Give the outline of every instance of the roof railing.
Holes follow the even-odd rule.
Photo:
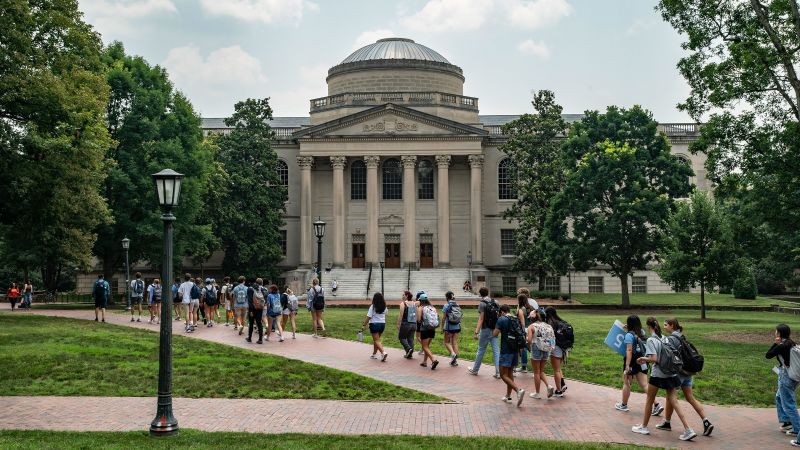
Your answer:
[[[478,111],[478,98],[438,92],[362,92],[360,93],[344,93],[310,100],[310,111],[314,112],[347,105],[360,105],[375,106],[387,103],[394,103],[404,105],[433,105],[440,104],[470,110]]]

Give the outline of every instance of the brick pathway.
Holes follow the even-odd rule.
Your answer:
[[[244,342],[230,327],[218,326],[193,333],[190,337],[302,360],[348,371],[452,399],[458,403],[432,404],[392,402],[358,402],[314,400],[175,399],[175,412],[181,426],[209,431],[289,432],[358,434],[493,435],[562,440],[614,442],[687,448],[747,448],[788,446],[789,437],[778,433],[774,409],[706,406],[707,413],[717,427],[711,438],[700,436],[690,443],[679,442],[680,422],[674,417],[675,431],[665,432],[654,429],[659,417],[651,421],[651,436],[633,434],[629,428],[640,421],[644,397],[633,393],[630,413],[617,412],[612,406],[619,398],[619,390],[575,381],[570,381],[568,395],[562,399],[538,400],[527,397],[521,409],[500,402],[505,386],[492,378],[492,367],[483,366],[479,377],[466,375],[466,360],[457,368],[450,367],[443,358],[439,369],[434,372],[418,367],[419,357],[407,362],[399,349],[389,349],[389,362],[383,363],[369,359],[371,345],[333,339],[317,339],[299,334],[297,339],[255,345]],[[146,428],[155,410],[155,399],[146,397],[0,397],[0,427],[10,428],[70,430],[139,430]],[[157,326],[129,322],[129,315],[107,314],[110,323],[157,331]],[[85,311],[52,311],[36,310],[37,314],[88,319],[93,319],[93,313]],[[681,403],[695,430],[703,428],[689,404]],[[533,390],[533,380],[528,376],[518,378],[526,390]],[[183,335],[181,323],[174,322],[174,333]]]

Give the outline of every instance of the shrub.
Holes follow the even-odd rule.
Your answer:
[[[732,289],[734,297],[738,299],[755,299],[757,294],[757,285],[755,275],[752,267],[749,265],[743,265],[741,270],[734,282]]]

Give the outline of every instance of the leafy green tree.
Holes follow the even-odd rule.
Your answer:
[[[82,19],[75,0],[11,0],[3,3],[0,19],[0,172],[4,175],[0,188],[0,227],[7,263],[24,271],[40,270],[45,288],[54,291],[64,274],[72,275],[74,266],[88,267],[91,262],[96,227],[109,221],[109,211],[99,190],[109,166],[104,153],[111,143],[104,121],[105,108],[109,94],[100,57],[102,45],[99,37]]]
[[[121,247],[121,240],[126,236],[131,240],[130,261],[145,260],[157,267],[161,264],[162,240],[162,225],[151,175],[165,168],[171,168],[186,175],[183,182],[179,206],[176,212],[174,251],[178,265],[182,255],[208,257],[217,243],[212,233],[212,223],[207,217],[203,201],[214,169],[213,148],[203,143],[199,117],[183,94],[175,92],[164,68],[149,65],[142,57],[127,55],[122,44],[115,41],[103,51],[103,61],[107,69],[107,80],[111,93],[107,106],[107,125],[117,145],[108,149],[107,158],[113,162],[108,171],[108,177],[103,185],[103,192],[112,211],[114,221],[99,228],[94,251],[102,264],[102,271],[108,279],[124,265],[124,251]]]
[[[564,145],[565,166],[569,168],[564,188],[556,197],[548,215],[546,227],[549,241],[568,243],[576,270],[584,270],[597,265],[606,265],[611,274],[621,279],[623,307],[629,306],[628,277],[636,270],[645,270],[648,264],[656,260],[656,250],[661,248],[669,214],[674,207],[674,199],[684,197],[692,190],[687,178],[694,172],[672,154],[665,135],[657,133],[657,125],[648,112],[637,106],[627,110],[612,106],[603,114],[590,110],[581,121],[573,124]]]
[[[551,252],[559,252],[545,241],[544,227],[548,210],[554,197],[562,189],[564,180],[563,159],[561,155],[561,141],[566,134],[567,126],[561,115],[563,108],[555,102],[553,91],[543,90],[535,93],[532,103],[535,113],[523,115],[517,119],[503,126],[503,133],[509,137],[499,148],[510,157],[510,175],[518,200],[504,212],[504,218],[516,221],[518,225],[515,234],[518,251],[514,265],[514,270],[537,274],[530,281],[538,280],[539,290],[544,290],[544,280],[548,272],[560,271]]]
[[[768,257],[779,264],[770,267],[785,267],[784,280],[791,276],[790,268],[800,261],[800,208],[800,77],[800,8],[797,0],[661,0],[658,8],[665,20],[688,39],[682,46],[688,53],[678,64],[678,68],[691,87],[690,97],[678,106],[697,120],[710,115],[701,132],[701,138],[689,148],[695,152],[707,152],[708,177],[716,184],[715,197],[724,200],[734,198],[743,204],[741,209],[747,213],[736,218],[747,227],[757,228],[766,223],[770,233],[785,247],[771,253]]]
[[[680,290],[685,290],[691,287],[700,286],[701,318],[706,319],[705,298],[706,290],[712,289],[729,278],[732,262],[738,255],[733,243],[731,230],[723,209],[716,205],[707,193],[698,191],[693,193],[688,202],[678,202],[676,211],[671,215],[667,230],[665,245],[661,252],[662,264],[656,269],[663,280]]]
[[[234,114],[225,120],[225,124],[232,128],[230,133],[221,136],[216,140],[219,147],[219,160],[223,165],[228,177],[228,192],[222,203],[222,213],[216,227],[225,253],[223,268],[226,273],[272,277],[278,274],[276,266],[283,257],[280,245],[280,228],[284,225],[283,216],[287,199],[287,190],[282,184],[277,171],[278,156],[271,145],[275,132],[268,126],[273,114],[268,99],[247,99],[236,104]]]

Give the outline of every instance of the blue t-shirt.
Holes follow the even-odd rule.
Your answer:
[[[634,358],[636,353],[644,355],[645,349],[642,343],[645,337],[640,335],[641,339],[638,344],[635,342],[635,338],[633,332],[627,332],[624,337],[624,344],[626,344],[626,350],[628,344],[632,345],[632,358]],[[647,366],[645,363],[641,365],[642,370],[646,370]],[[631,365],[636,364],[635,358],[631,361]]]
[[[451,304],[452,303],[448,302],[443,306],[442,310],[444,318],[444,331],[456,331],[461,329],[460,323],[456,324],[450,323],[447,319],[447,315],[451,308]]]
[[[507,315],[502,315],[497,321],[495,329],[500,330],[500,339],[501,343],[500,354],[514,354],[515,352],[510,349],[508,343],[507,337],[510,330],[510,319]]]

